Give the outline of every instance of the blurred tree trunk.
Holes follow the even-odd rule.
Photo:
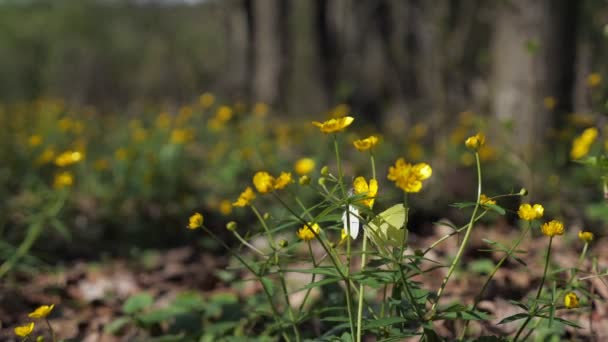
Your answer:
[[[252,40],[253,36],[252,17],[252,7],[251,0],[231,0],[224,3],[224,8],[226,31],[227,37],[226,42],[227,54],[228,58],[225,73],[226,77],[221,80],[222,84],[222,88],[227,90],[229,94],[237,98],[247,98],[251,91],[252,65],[253,57]]]
[[[565,0],[539,0],[535,1],[519,0],[500,1],[496,11],[495,30],[492,42],[492,111],[500,123],[509,127],[513,130],[502,137],[504,142],[511,146],[523,161],[528,165],[542,151],[548,129],[555,124],[554,111],[546,110],[543,106],[543,98],[548,96],[559,97],[557,101],[568,102],[570,91],[566,88],[571,87],[574,44],[574,23],[576,16],[576,3]]]
[[[285,0],[252,0],[253,18],[254,64],[253,83],[252,93],[255,101],[261,101],[272,105],[276,105],[285,98],[286,75],[285,71],[286,67],[287,53],[288,22],[287,18],[289,1]]]

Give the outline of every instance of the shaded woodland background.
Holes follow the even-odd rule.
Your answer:
[[[395,0],[238,0],[204,1],[96,1],[89,0],[35,1],[11,1],[0,2],[0,100],[11,102],[49,96],[80,104],[100,106],[109,110],[129,108],[134,113],[152,103],[174,104],[194,98],[204,91],[211,91],[233,101],[252,102],[262,101],[293,115],[314,115],[339,103],[348,103],[357,114],[390,128],[395,119],[406,123],[423,114],[436,134],[460,111],[469,110],[489,115],[513,125],[513,141],[526,156],[539,146],[547,128],[564,124],[559,113],[589,111],[591,101],[584,90],[587,75],[605,70],[605,24],[608,20],[607,1],[525,0],[484,1],[478,0],[409,1]],[[548,95],[556,99],[556,110],[548,111],[542,104]],[[379,115],[391,120],[378,120]]]

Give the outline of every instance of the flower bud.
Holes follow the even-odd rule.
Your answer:
[[[519,195],[522,196],[527,196],[528,194],[528,190],[525,188],[521,188],[519,192]]]
[[[299,178],[299,184],[303,186],[309,185],[311,181],[310,177],[306,175],[304,175]]]
[[[287,241],[283,239],[278,242],[279,247],[284,248],[285,248],[289,245],[288,241]]]
[[[325,177],[320,177],[318,180],[318,184],[323,187],[325,187],[325,183],[326,179]]]
[[[231,221],[226,224],[226,229],[231,232],[236,230],[238,227],[238,226],[237,222],[233,221]]]
[[[323,176],[327,176],[329,174],[329,170],[328,166],[323,166],[321,170],[320,171],[321,175]]]
[[[270,218],[270,214],[267,212],[263,214],[263,218],[264,220],[268,220]]]

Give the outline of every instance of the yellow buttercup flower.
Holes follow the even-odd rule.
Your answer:
[[[320,232],[320,227],[317,223],[311,224],[309,221],[309,223],[300,228],[296,233],[297,237],[302,240],[305,241],[309,241],[314,239]]]
[[[403,158],[399,158],[395,163],[395,166],[390,166],[387,178],[390,180],[395,182],[396,186],[409,193],[418,192],[422,189],[422,181],[428,179],[432,174],[432,169],[427,163],[419,163],[414,165],[405,162]]]
[[[592,241],[594,237],[594,235],[592,232],[586,231],[580,231],[578,234],[578,238],[582,241],[588,243]]]
[[[260,171],[254,175],[253,179],[253,183],[257,191],[263,194],[270,192],[274,190],[274,186],[275,180],[268,172]]]
[[[496,203],[496,201],[488,197],[484,194],[481,194],[480,197],[480,204],[483,205],[495,205]]]
[[[217,109],[215,118],[221,122],[226,122],[228,121],[232,118],[233,114],[233,109],[227,106],[221,106]]]
[[[285,172],[281,172],[281,174],[275,180],[274,189],[279,190],[284,188],[288,185],[293,182],[292,178],[291,173]]]
[[[16,326],[18,327],[14,328],[14,332],[17,336],[21,337],[25,337],[32,333],[32,332],[34,329],[35,323],[33,322],[29,322],[31,323],[20,326]]]
[[[367,194],[366,199],[360,200],[363,204],[371,209],[373,206],[378,190],[378,184],[376,179],[370,179],[369,184],[364,177],[358,177],[353,181],[354,194]]]
[[[573,140],[572,147],[570,153],[571,158],[575,160],[586,156],[589,152],[591,146],[597,137],[598,135],[598,131],[596,127],[592,127],[584,130],[582,134],[578,136]]]
[[[43,139],[41,135],[36,135],[38,134],[34,135],[33,135],[28,138],[28,143],[30,147],[35,147],[40,145],[43,141]]]
[[[232,205],[230,201],[226,200],[222,200],[219,205],[219,210],[222,215],[227,216],[231,214],[232,210]]]
[[[562,235],[564,232],[564,226],[562,222],[556,220],[552,220],[552,221],[547,222],[542,225],[541,228],[542,233],[547,236],[552,237],[556,235]]]
[[[485,142],[485,135],[482,133],[477,133],[477,134],[466,139],[465,144],[468,148],[473,150],[477,150],[483,146],[484,146]]]
[[[204,219],[202,215],[200,213],[196,212],[196,213],[191,216],[190,215],[189,221],[188,228],[193,230],[194,229],[200,228],[203,225]]]
[[[247,187],[240,195],[238,199],[231,205],[238,207],[244,207],[250,205],[251,201],[255,199],[256,197],[255,193],[254,192],[251,187]]]
[[[565,307],[569,309],[576,308],[579,306],[579,300],[577,296],[574,292],[568,292],[564,297],[564,303]]]
[[[54,188],[59,189],[73,185],[74,179],[73,175],[69,172],[65,171],[60,173],[56,175],[55,176],[53,184]]]
[[[602,76],[598,73],[592,73],[587,76],[587,85],[590,87],[597,87],[602,81]]]
[[[263,118],[267,115],[269,111],[269,107],[266,103],[262,102],[259,102],[255,104],[253,108],[253,112],[256,117]]]
[[[69,150],[62,153],[55,158],[55,164],[60,167],[63,167],[71,165],[77,163],[83,159],[83,154],[81,153],[82,152]]]
[[[33,318],[44,318],[48,316],[54,308],[54,304],[50,305],[43,305],[39,307],[34,311],[28,314],[28,317]]]
[[[171,131],[170,142],[173,144],[184,144],[192,140],[194,136],[193,130],[189,129],[175,129]]]
[[[315,161],[313,159],[309,158],[300,158],[294,165],[294,169],[297,174],[301,175],[305,175],[311,173],[314,169],[316,165]]]
[[[215,101],[215,97],[212,93],[206,92],[207,93],[203,93],[199,98],[199,102],[201,106],[205,109],[207,109],[213,105]]]
[[[354,120],[354,118],[349,116],[345,116],[340,118],[330,119],[324,122],[313,121],[312,124],[320,129],[324,133],[332,133],[339,132],[343,130],[351,124]]]
[[[520,205],[518,211],[518,216],[522,219],[527,221],[531,221],[537,219],[542,218],[544,213],[544,208],[541,204],[536,204],[532,205],[528,203],[525,203]]]
[[[366,151],[373,148],[374,147],[378,144],[378,138],[375,136],[370,136],[368,137],[363,139],[357,140],[354,141],[353,144],[357,150],[362,151]]]

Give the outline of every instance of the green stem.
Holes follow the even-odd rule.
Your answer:
[[[51,337],[53,342],[56,342],[56,336],[54,330],[51,325],[48,319],[46,317],[45,319],[46,325],[47,325],[51,333]]]
[[[272,248],[276,251],[277,247],[272,234],[266,222],[260,213],[254,205],[251,205],[250,207],[262,225],[264,229],[270,244]]]
[[[288,312],[296,340],[297,342],[301,341],[300,334],[290,301],[285,280],[285,276],[280,264],[279,255],[275,251],[275,264],[278,268],[279,278],[282,292]]]
[[[356,341],[361,342],[362,334],[362,324],[364,293],[364,287],[362,283],[360,283],[359,288],[359,294],[357,316],[357,334]],[[361,261],[361,272],[363,272],[365,268],[367,260],[367,238],[366,233],[364,230],[363,233],[362,254]]]
[[[298,317],[301,315],[308,298],[312,290],[312,288],[308,288],[306,291],[304,298],[299,308],[298,313]],[[318,265],[314,256],[314,255],[310,241],[307,242],[309,252],[314,268],[318,268]],[[314,283],[316,279],[316,273],[313,273],[312,275],[311,282],[309,283]]]
[[[242,244],[261,256],[265,256],[265,254],[254,246],[247,242],[238,232],[234,231],[233,233],[234,235]]]
[[[447,239],[459,233],[467,228],[468,228],[469,224],[467,224],[450,233],[443,236],[443,237],[436,241],[432,244],[426,249],[421,254],[426,255],[429,251],[433,249],[438,245]],[[480,214],[477,218],[475,218],[474,222],[476,222],[479,220],[489,212],[485,209],[484,212]]]
[[[447,274],[442,283],[441,286],[437,292],[435,301],[431,307],[430,316],[431,318],[435,315],[439,301],[451,276],[459,262],[463,254],[471,234],[475,218],[478,210],[480,206],[480,200],[482,185],[481,167],[480,165],[479,154],[476,152],[475,154],[476,160],[478,180],[477,195],[476,205],[475,205],[471,219],[460,247],[449,269]]]

